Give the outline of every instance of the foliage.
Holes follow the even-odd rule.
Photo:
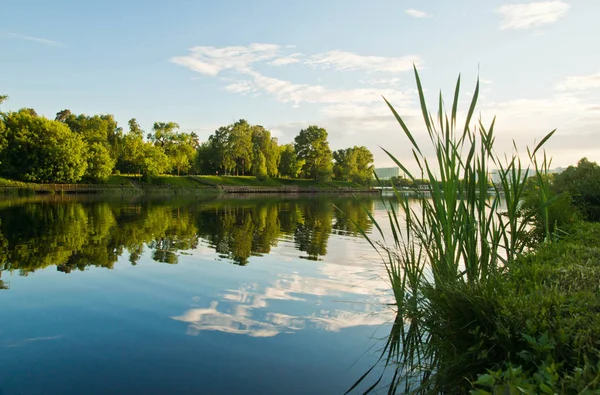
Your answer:
[[[570,166],[563,172],[555,176],[554,182],[554,186],[556,193],[569,193],[574,204],[583,214],[585,218],[591,221],[600,221],[600,166],[595,162],[591,162],[586,158],[582,158],[576,166]]]
[[[116,161],[111,157],[107,148],[102,144],[98,142],[94,142],[88,146],[86,157],[87,159],[87,169],[84,178],[96,182],[105,182],[112,173]]]
[[[17,112],[2,114],[6,128],[4,137],[6,144],[2,154],[3,173],[10,177],[26,181],[45,182],[58,182],[69,183],[79,181],[87,169],[86,156],[86,145],[80,136],[74,133],[65,125],[59,122],[32,115],[30,111],[25,110]]]
[[[147,180],[153,177],[163,173],[168,170],[170,166],[170,162],[168,157],[160,147],[152,145],[143,145],[140,168],[143,179]]]
[[[332,154],[327,139],[327,130],[313,125],[301,130],[295,138],[294,146],[298,159],[305,162],[302,168],[301,177],[324,181],[331,177],[332,169]]]
[[[305,161],[298,159],[293,144],[287,144],[280,146],[280,158],[279,167],[278,171],[281,176],[286,177],[297,178],[299,175],[301,170],[304,165]]]
[[[262,152],[257,152],[259,153],[254,156],[254,160],[252,166],[255,177],[260,181],[265,180],[268,176],[266,161],[265,157]]]
[[[333,158],[335,162],[333,170],[336,179],[341,180],[347,180],[361,184],[368,184],[372,178],[373,170],[373,155],[365,146],[356,147],[338,150],[333,153]]]
[[[271,137],[270,132],[259,125],[251,126],[252,132],[253,155],[256,162],[261,160],[256,158],[262,155],[265,159],[265,166],[268,176],[273,177],[278,176],[279,172],[278,168],[280,160],[280,154],[277,139]],[[262,176],[262,168],[254,168],[254,160],[252,171],[255,176]]]

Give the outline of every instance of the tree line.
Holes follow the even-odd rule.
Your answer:
[[[138,174],[146,179],[162,174],[252,175],[260,179],[271,177],[303,178],[325,181],[333,179],[365,184],[371,180],[373,156],[365,146],[357,146],[332,152],[329,146],[327,130],[315,125],[301,130],[292,143],[280,145],[270,131],[259,125],[252,125],[242,119],[230,125],[219,127],[205,142],[200,142],[198,134],[182,132],[176,122],[155,122],[150,132],[146,133],[134,118],[129,120],[127,132],[120,127],[112,115],[100,114],[94,115],[74,114],[68,109],[58,112],[54,120],[39,116],[32,108],[24,108],[17,111],[0,112],[0,174],[8,178],[31,182],[51,182],[72,183],[81,181],[104,182],[113,174]],[[0,96],[0,105],[8,97]]]

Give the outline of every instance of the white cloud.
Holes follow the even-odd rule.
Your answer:
[[[170,58],[171,62],[181,65],[199,73],[214,76],[224,69],[234,69],[239,71],[248,70],[253,63],[273,59],[277,57],[281,48],[279,45],[254,43],[246,47],[242,46],[233,46],[220,48],[207,46],[198,46],[190,49],[190,54],[186,56],[181,56]]]
[[[60,47],[66,45],[63,43],[58,41],[47,39],[30,36],[14,33],[7,33],[8,36],[11,37],[24,40],[35,42],[46,45]]]
[[[300,62],[301,61],[297,58],[303,55],[302,54],[296,53],[290,55],[286,57],[281,57],[274,60],[269,63],[270,65],[277,66],[281,66]]]
[[[502,6],[495,11],[503,16],[500,29],[526,29],[535,28],[554,23],[564,16],[571,6],[563,1],[543,1],[539,2],[507,5]]]
[[[403,72],[413,69],[413,64],[420,65],[423,59],[416,55],[409,55],[401,57],[365,56],[360,55],[350,52],[336,50],[312,56],[305,64],[315,67],[328,68],[333,68],[337,70],[364,70],[374,72],[390,72],[394,73]]]
[[[278,101],[286,103],[324,103],[328,104],[335,103],[366,103],[381,102],[381,97],[384,96],[390,100],[406,100],[406,93],[392,89],[377,89],[373,88],[351,89],[329,89],[321,85],[299,84],[284,80],[268,77],[254,71],[250,71],[247,73],[253,77],[253,81],[245,81],[241,84],[252,86],[252,90],[260,90],[270,94]]]
[[[600,88],[600,72],[588,75],[580,76],[575,76],[569,77],[565,80],[558,84],[556,88],[561,91],[580,91],[592,89]]]
[[[430,18],[433,16],[423,11],[418,10],[414,9],[408,9],[404,11],[406,12],[405,13],[412,17],[417,18]]]
[[[227,85],[225,88],[227,90],[236,93],[244,93],[252,91],[254,91],[254,87],[250,81],[240,81],[235,83]]]
[[[367,85],[390,85],[394,86],[398,84],[401,80],[400,78],[394,77],[392,78],[385,78],[366,80],[359,80],[359,83]]]

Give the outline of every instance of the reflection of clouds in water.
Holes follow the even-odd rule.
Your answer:
[[[349,327],[382,325],[388,322],[391,316],[385,304],[390,301],[389,291],[381,277],[364,268],[343,266],[331,264],[324,264],[319,267],[320,273],[326,277],[303,277],[296,273],[281,276],[270,286],[262,289],[256,284],[246,284],[235,290],[227,290],[222,297],[220,310],[219,301],[212,301],[209,308],[194,308],[172,319],[188,323],[188,334],[196,335],[201,331],[218,331],[255,337],[271,337],[281,333],[288,333],[302,330],[309,326],[328,331],[338,331]],[[268,311],[269,301],[276,300],[289,302],[282,308],[294,311],[299,308],[311,310],[308,314],[296,315],[280,311]],[[337,301],[328,300],[327,305],[335,304],[336,308],[327,308],[321,306],[325,297],[341,298]],[[318,300],[309,302],[310,297]]]
[[[21,339],[15,341],[7,342],[1,346],[5,347],[21,347],[31,343],[42,341],[46,341],[55,340],[62,338],[62,335],[56,335],[54,336],[40,337]]]

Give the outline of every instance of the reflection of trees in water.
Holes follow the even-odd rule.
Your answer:
[[[220,256],[240,265],[246,265],[250,256],[266,255],[284,237],[293,240],[297,249],[306,253],[308,259],[317,259],[326,254],[328,239],[333,230],[353,235],[357,233],[352,220],[365,229],[371,226],[360,203],[353,200],[336,199],[335,204],[346,213],[340,213],[333,206],[330,199],[266,199],[258,201],[232,200],[199,204],[195,201],[183,204],[149,202],[130,204],[118,202],[42,202],[28,203],[0,209],[0,270],[17,270],[23,275],[48,266],[56,265],[58,270],[68,273],[74,269],[83,270],[89,266],[112,268],[120,256],[127,252],[131,263],[136,264],[147,249],[151,249],[151,258],[158,262],[174,264],[178,262],[179,251],[196,249],[200,237],[206,240]],[[366,208],[372,207],[372,201],[367,200]]]
[[[359,229],[368,232],[372,227],[372,223],[368,215],[365,211],[373,212],[374,202],[372,199],[346,199],[335,202],[337,208],[334,212],[335,221],[333,225],[334,233],[337,234],[347,234],[355,236],[359,234]]]
[[[328,239],[332,229],[333,207],[330,202],[319,200],[314,200],[303,206],[299,217],[294,234],[294,240],[296,246],[299,250],[308,253],[307,259],[313,260],[317,260],[326,253]]]

